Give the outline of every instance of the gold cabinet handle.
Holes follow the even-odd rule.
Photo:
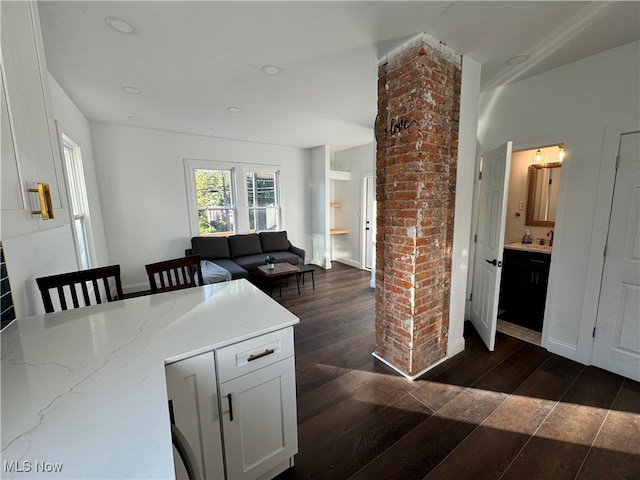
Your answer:
[[[43,220],[54,219],[54,214],[49,185],[50,184],[38,182],[36,188],[29,189],[29,192],[38,193],[40,208],[39,212],[38,210],[32,211],[32,214],[41,215]]]

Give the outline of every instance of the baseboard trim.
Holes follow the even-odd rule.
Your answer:
[[[354,261],[355,260],[346,259],[340,258],[342,259],[333,259],[334,262],[342,263],[343,264],[354,267],[355,268],[362,269],[360,262]]]
[[[465,347],[465,341],[464,337],[460,337],[460,338],[454,341],[450,341],[447,345],[447,358],[450,358],[464,351]]]
[[[413,375],[409,375],[398,368],[383,358],[379,355],[373,351],[372,356],[388,366],[397,372],[404,377],[412,381],[417,379],[429,371],[442,363],[447,360],[450,356],[446,356],[438,361],[434,364],[428,367]]]

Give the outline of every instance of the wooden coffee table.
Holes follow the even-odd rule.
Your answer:
[[[269,269],[266,265],[260,266],[258,268],[262,275],[270,280],[270,294],[272,297],[273,291],[273,283],[276,278],[279,282],[280,298],[282,295],[282,281],[290,276],[295,275],[297,283],[298,294],[300,294],[299,274],[300,269],[297,267],[288,263],[276,263],[274,269]]]

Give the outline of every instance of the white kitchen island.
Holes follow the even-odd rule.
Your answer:
[[[1,389],[2,478],[164,479],[175,477],[165,379],[165,364],[187,358],[290,327],[299,322],[298,318],[245,280],[234,281],[131,299],[78,309],[18,319],[2,331]]]

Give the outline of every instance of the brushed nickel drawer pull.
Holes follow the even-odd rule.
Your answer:
[[[540,264],[546,263],[542,260],[532,259],[530,259],[529,258],[530,262],[538,263],[542,263]]]
[[[271,354],[275,353],[275,349],[265,349],[264,352],[257,354],[251,354],[247,359],[248,362],[250,362],[258,359]]]

